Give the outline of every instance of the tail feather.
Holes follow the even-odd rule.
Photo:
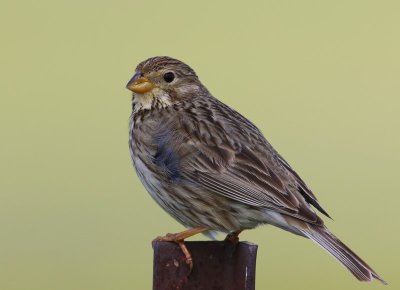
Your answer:
[[[345,266],[358,280],[363,281],[373,281],[371,280],[376,279],[385,284],[387,284],[379,275],[349,248],[343,243],[326,228],[317,226],[309,226],[311,229],[302,231],[304,235],[312,240],[327,251]]]

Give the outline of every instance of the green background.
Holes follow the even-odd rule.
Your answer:
[[[212,93],[256,123],[271,142],[308,183],[335,221],[326,220],[329,227],[382,275],[389,283],[386,289],[399,289],[399,188],[400,22],[398,1],[264,1],[235,4],[230,1],[117,1],[8,1],[0,0],[0,290],[150,289],[152,277],[152,253],[150,242],[157,235],[183,230],[181,226],[159,208],[144,190],[131,165],[128,148],[128,120],[130,112],[130,93],[124,88],[138,62],[155,55],[169,55],[183,60],[192,66]],[[331,257],[310,241],[271,227],[263,227],[243,233],[242,238],[259,244],[257,275],[257,289],[384,289],[378,282],[367,285],[358,282]]]

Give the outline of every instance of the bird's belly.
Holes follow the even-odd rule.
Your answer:
[[[139,178],[144,186],[156,203],[179,222],[187,227],[194,227],[200,225],[196,221],[190,219],[190,204],[186,203],[184,199],[177,194],[177,185],[175,186],[167,183],[160,175],[161,174],[155,172],[138,157],[133,155],[132,160]]]
[[[138,176],[144,186],[149,193],[158,204],[163,207],[164,202],[163,201],[158,193],[158,191],[162,189],[162,185],[161,181],[151,169],[137,156],[133,155],[132,160]]]

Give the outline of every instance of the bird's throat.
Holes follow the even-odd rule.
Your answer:
[[[135,112],[142,110],[149,110],[157,108],[158,109],[165,108],[171,105],[171,103],[169,95],[162,91],[158,89],[154,89],[149,92],[142,94],[133,94],[132,101],[132,105],[134,113]]]

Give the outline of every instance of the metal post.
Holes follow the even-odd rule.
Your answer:
[[[246,242],[241,242],[236,245],[229,242],[206,241],[202,242],[185,242],[185,243],[193,258],[193,270],[189,275],[189,268],[185,261],[184,255],[177,244],[169,242],[154,242],[154,250],[153,290],[207,290],[211,289],[226,290],[255,290],[255,273],[256,265],[257,245]]]

